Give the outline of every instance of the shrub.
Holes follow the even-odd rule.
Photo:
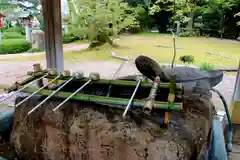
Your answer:
[[[25,35],[25,28],[23,27],[12,27],[7,29],[3,32],[14,32],[21,33],[19,34]]]
[[[32,48],[26,52],[31,53],[42,52],[46,50],[43,48]]]
[[[186,31],[182,32],[180,32],[179,35],[179,37],[189,37],[190,35],[190,33]]]
[[[31,47],[31,43],[28,41],[24,39],[6,39],[8,40],[3,40],[3,42],[0,46],[0,54],[7,54],[16,53],[20,53],[28,51]]]
[[[181,56],[179,59],[180,61],[186,65],[189,64],[194,63],[194,56],[190,55],[183,55],[185,56]]]
[[[200,65],[200,70],[208,71],[209,70],[213,70],[214,69],[214,65],[213,65],[209,63],[205,62]]]
[[[16,32],[20,33],[20,28],[18,27],[10,27],[12,28],[8,28],[3,32]]]
[[[70,43],[75,41],[80,40],[80,38],[72,34],[65,34],[64,36],[63,34],[62,40],[64,44]]]
[[[26,37],[20,33],[16,32],[3,32],[2,37],[4,39],[23,39]]]

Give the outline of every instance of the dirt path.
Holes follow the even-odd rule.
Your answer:
[[[34,56],[43,55],[46,53],[44,52],[39,52],[35,53],[26,53],[12,54],[0,55],[0,59],[8,59],[12,58],[21,57]],[[88,47],[88,44],[82,44],[78,45],[74,44],[67,44],[66,46],[65,44],[63,50],[66,51],[74,51],[84,49]]]
[[[115,72],[118,68],[120,64],[115,62],[107,61],[94,61],[96,62],[91,62],[73,63],[65,62],[65,68],[68,69],[73,72],[76,71],[84,71],[86,77],[91,72],[99,72],[102,78],[111,78],[114,74]],[[0,62],[0,84],[10,85],[17,81],[23,80],[26,76],[26,72],[28,71],[32,71],[32,65],[37,62]],[[234,92],[235,76],[227,75],[225,73],[223,80],[219,85],[214,88],[219,89],[226,99],[229,104],[231,100],[233,92]],[[125,64],[119,73],[118,76],[124,76],[138,73],[133,63],[127,63],[129,64]],[[218,97],[214,94],[213,96],[213,100],[219,110],[223,110],[224,109],[222,104]],[[40,61],[39,64],[40,62],[45,69],[46,65],[45,61]]]

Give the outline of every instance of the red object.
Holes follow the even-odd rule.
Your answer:
[[[25,17],[27,18],[22,18],[24,25],[25,26],[31,26],[31,18],[29,17]]]
[[[4,17],[5,17],[1,12],[0,15],[0,28],[3,28],[4,26]]]

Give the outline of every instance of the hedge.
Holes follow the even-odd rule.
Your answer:
[[[6,32],[13,32],[22,33],[20,34],[25,35],[25,28],[23,27],[10,27],[12,28],[8,28],[3,31]]]
[[[26,52],[30,53],[43,52],[46,50],[43,48],[32,48]]]
[[[2,44],[0,46],[0,54],[9,54],[20,53],[28,51],[31,47],[31,43],[28,41],[24,39],[6,39],[8,40],[3,40]]]
[[[64,44],[70,43],[75,41],[80,40],[80,38],[72,34],[65,34],[64,36],[63,34],[62,40]]]
[[[26,37],[20,33],[16,32],[3,32],[2,34],[2,38],[5,39],[23,39]]]

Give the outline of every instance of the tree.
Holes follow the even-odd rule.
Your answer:
[[[74,9],[76,16],[75,22],[73,22],[71,29],[74,34],[80,37],[84,37],[88,39],[91,43],[90,47],[94,47],[103,44],[107,42],[111,45],[115,45],[110,38],[110,36],[117,36],[121,30],[125,29],[129,29],[129,28],[138,26],[139,23],[136,19],[136,12],[133,8],[129,7],[127,3],[122,2],[119,0],[82,0],[80,1],[75,1],[75,5]]]
[[[203,31],[208,34],[220,35],[221,38],[223,38],[223,35],[225,31],[226,22],[227,18],[226,16],[235,4],[233,3],[236,3],[232,0],[210,0],[212,1],[207,1],[203,7],[202,8],[202,13],[197,19],[197,27],[201,29]]]
[[[4,13],[5,15],[13,11],[16,6],[13,2],[12,4],[12,1],[8,0],[0,0],[0,12]]]
[[[157,12],[162,11],[160,10],[170,11],[175,15],[171,17],[174,22],[175,20],[179,21],[183,23],[188,23],[187,28],[190,30],[192,30],[194,26],[194,22],[195,12],[200,9],[198,8],[200,7],[199,4],[202,3],[203,0],[156,0],[150,8],[150,14],[154,14]]]
[[[142,31],[147,30],[152,26],[153,22],[153,20],[151,16],[149,15],[148,10],[145,5],[141,4],[138,4],[135,8],[137,15],[136,19],[139,21],[140,30]]]
[[[4,18],[5,22],[5,26],[6,28],[10,26],[11,26],[9,19],[9,18],[8,14],[9,16],[13,11],[14,13],[14,11],[17,6],[18,5],[14,3],[10,0],[0,0],[0,12],[4,14],[6,17]]]

